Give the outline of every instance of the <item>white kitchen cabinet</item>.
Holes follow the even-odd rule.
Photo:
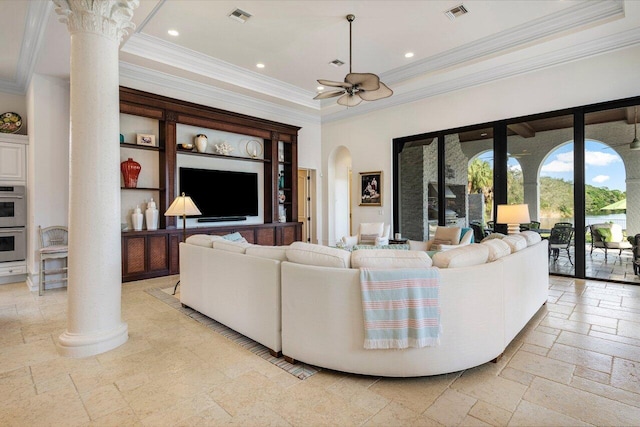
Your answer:
[[[22,135],[0,134],[0,183],[26,183],[26,152],[28,141],[28,136]]]

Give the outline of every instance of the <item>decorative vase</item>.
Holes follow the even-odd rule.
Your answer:
[[[132,215],[132,222],[133,228],[136,232],[142,230],[143,219],[143,215],[139,206],[137,207],[136,207],[133,214]]]
[[[147,230],[157,230],[158,226],[158,209],[156,208],[156,204],[153,200],[153,198],[147,203],[147,208],[145,212],[145,216],[146,220]]]
[[[128,160],[121,162],[121,171],[123,175],[125,188],[136,188],[138,179],[141,169],[141,165],[137,162],[132,159],[133,158],[128,158]]]
[[[206,135],[202,134],[197,134],[194,139],[195,147],[196,145],[196,150],[200,153],[205,153],[208,143],[208,139]]]
[[[283,190],[279,190],[278,195],[279,204],[280,203],[284,203],[286,200],[286,196]]]

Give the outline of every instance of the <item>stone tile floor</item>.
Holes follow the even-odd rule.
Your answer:
[[[63,358],[56,353],[55,341],[65,328],[67,300],[65,289],[48,290],[41,298],[23,283],[0,285],[0,426],[189,426],[232,425],[249,426],[366,426],[537,425],[560,426],[596,425],[601,426],[640,425],[640,286],[550,276],[550,298],[519,336],[509,345],[500,361],[442,376],[403,379],[360,376],[325,370],[302,381],[217,334],[143,291],[151,287],[173,287],[176,276],[123,284],[122,314],[129,327],[129,342],[110,352],[82,359]]]
[[[628,282],[629,283],[640,284],[640,277],[634,273],[633,266],[633,253],[629,250],[623,250],[621,254],[614,250],[609,252],[606,260],[602,250],[596,249],[590,254],[590,245],[586,245],[586,254],[585,261],[587,277],[607,280]],[[558,274],[575,275],[574,265],[569,261],[565,250],[561,251],[557,261],[550,257],[549,262],[549,271],[553,274]],[[570,253],[572,261],[575,262],[575,252],[573,247],[570,247]]]

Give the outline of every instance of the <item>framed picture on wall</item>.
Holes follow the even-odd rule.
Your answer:
[[[141,145],[145,146],[154,147],[156,146],[155,141],[155,135],[147,134],[137,134],[137,139],[136,141],[137,145]]]
[[[375,172],[360,172],[360,206],[382,206],[382,171],[377,171]]]

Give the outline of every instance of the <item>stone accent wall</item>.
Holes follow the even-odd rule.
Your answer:
[[[395,230],[400,232],[404,238],[415,240],[421,240],[424,233],[424,226],[423,219],[427,214],[427,209],[426,196],[427,190],[424,186],[424,182],[423,177],[424,173],[423,168],[424,146],[405,147],[399,157],[399,200],[400,204],[399,208],[400,230]]]

